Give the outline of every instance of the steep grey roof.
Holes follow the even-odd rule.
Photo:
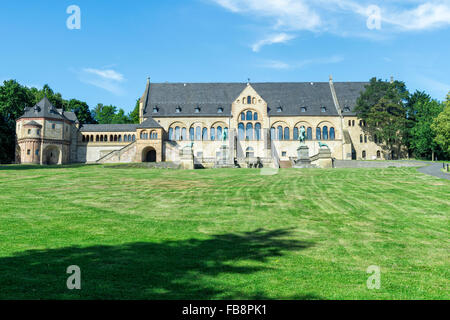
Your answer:
[[[50,102],[47,98],[48,97],[45,97],[33,107],[31,108],[26,108],[24,111],[24,115],[20,118],[48,118],[52,119],[65,120],[65,119]]]
[[[80,129],[81,132],[130,132],[135,131],[138,125],[136,124],[84,124]]]
[[[365,91],[365,85],[370,84],[367,82],[338,82],[333,84],[334,86],[338,100],[344,116],[352,116],[357,114],[353,111],[356,105],[356,102],[361,92]],[[350,109],[350,112],[346,111],[345,112],[346,108]]]
[[[248,84],[242,83],[153,83],[148,85],[143,96],[144,108],[144,117],[187,116],[231,116],[231,105],[238,97],[245,88]],[[299,82],[295,83],[252,83],[251,85],[268,104],[268,111],[270,116],[295,116],[302,115],[309,116],[338,115],[333,100],[330,87],[328,82],[307,83]],[[350,99],[353,103],[353,107],[362,85],[351,82],[338,87],[343,96],[346,103]],[[180,112],[176,112],[178,106],[182,108]],[[219,108],[223,108],[223,113],[218,112]],[[302,107],[306,108],[306,112],[302,112]],[[337,92],[339,102],[341,95]],[[321,111],[325,106],[325,112]],[[201,110],[196,112],[197,107]]]
[[[139,125],[136,127],[141,129],[148,128],[162,128],[160,124],[155,121],[154,119],[150,118],[147,119]]]
[[[67,119],[71,121],[76,123],[79,122],[77,117],[75,113],[70,111],[63,111],[63,109],[57,109],[57,111],[61,114]]]

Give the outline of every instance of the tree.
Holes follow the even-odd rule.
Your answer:
[[[69,111],[68,106],[68,101],[67,101],[63,99],[61,94],[60,93],[56,93],[52,90],[48,84],[45,84],[41,90],[35,89],[37,88],[32,88],[31,91],[34,96],[34,104],[36,104],[40,101],[46,96],[47,98],[52,104],[55,108],[59,109],[63,109],[67,111]]]
[[[3,86],[0,86],[0,163],[11,163],[14,159],[16,141],[15,137],[16,125],[16,120],[23,115],[24,108],[33,106],[33,96],[27,87],[22,86],[15,80],[4,81]]]
[[[380,79],[372,78],[359,98],[358,98],[355,110],[359,119],[363,120],[366,125],[362,127],[363,131],[374,140],[383,141],[383,148],[392,156],[394,152],[399,157],[402,152],[402,147],[405,143],[407,132],[407,125],[405,104],[409,95],[404,82],[399,81],[389,82]]]
[[[111,105],[107,106],[102,105],[104,104],[99,103],[94,109],[93,113],[94,113],[95,120],[100,124],[109,124],[113,123],[117,111],[117,107]]]
[[[74,99],[70,99],[72,100],[68,101],[67,106],[68,111],[71,111],[75,113],[81,125],[82,124],[92,124],[96,123],[95,119],[93,117],[89,108],[89,107],[86,102],[84,102]]]
[[[439,144],[435,140],[435,133],[432,126],[434,120],[443,110],[443,104],[430,98],[426,98],[429,100],[417,100],[413,107],[415,114],[414,116],[415,120],[410,131],[410,147],[416,157],[425,158],[430,158],[434,161],[434,156],[436,152],[440,152]]]
[[[435,133],[435,137],[434,141],[441,146],[444,152],[446,152],[448,158],[450,155],[450,92],[448,93],[446,102],[444,102],[445,108],[434,121],[431,127]]]
[[[137,124],[141,123],[140,122],[140,99],[137,99],[134,109],[128,115],[128,116],[130,123]]]

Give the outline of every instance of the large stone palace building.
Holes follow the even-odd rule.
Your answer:
[[[32,108],[27,108],[21,118],[17,120],[17,162],[40,164],[151,162],[179,161],[182,148],[190,148],[196,164],[205,167],[214,167],[221,152],[226,149],[234,163],[243,164],[250,158],[257,158],[266,166],[275,167],[284,162],[291,161],[297,157],[299,132],[305,130],[310,156],[319,153],[319,142],[324,143],[329,147],[332,157],[339,159],[385,159],[381,145],[365,136],[361,126],[365,124],[357,118],[354,109],[357,99],[367,83],[361,82],[333,82],[331,76],[329,82],[287,83],[151,83],[148,79],[145,91],[140,101],[140,124],[98,124],[81,125],[74,113],[57,109],[45,98]]]

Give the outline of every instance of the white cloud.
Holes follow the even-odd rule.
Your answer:
[[[290,62],[290,63],[277,60],[268,60],[263,62],[260,66],[266,68],[282,70],[295,69],[300,69],[312,65],[335,64],[344,61],[343,57],[339,55],[334,55],[334,56],[319,58],[307,59],[300,61]]]
[[[347,36],[363,37],[373,39],[384,39],[399,32],[424,31],[450,26],[450,0],[433,0],[429,1],[417,0],[390,1],[384,0],[363,0],[359,1],[353,0],[209,0],[230,11],[248,17],[261,26],[261,30],[268,35],[266,39],[256,42],[252,47],[253,51],[258,52],[262,46],[277,43],[283,43],[295,38],[295,32],[307,31],[314,32],[324,32],[349,37]],[[367,9],[375,4],[381,8],[382,30],[369,30],[366,23],[371,12]],[[284,35],[289,37],[288,39],[274,38],[272,34],[276,32],[279,35]],[[269,41],[274,39],[279,41]]]
[[[120,84],[125,81],[124,76],[120,73],[114,70],[108,69],[82,68],[81,72],[77,72],[80,81],[103,89],[116,95],[123,95],[124,91]]]
[[[268,45],[280,43],[285,43],[295,38],[295,36],[284,33],[279,33],[281,34],[275,34],[268,37],[259,41],[252,45],[252,50],[255,52],[259,52],[262,46]]]

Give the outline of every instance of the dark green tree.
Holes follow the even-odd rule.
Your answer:
[[[367,124],[361,128],[373,140],[377,139],[383,141],[383,147],[390,156],[400,157],[402,154],[402,147],[407,139],[408,130],[407,125],[407,119],[406,104],[409,93],[405,86],[404,82],[398,81],[387,82],[380,79],[372,78],[369,84],[364,88],[366,89],[357,100],[357,104],[355,110],[359,119],[361,119]]]
[[[94,117],[98,124],[109,124],[113,123],[114,120],[116,115],[117,109],[117,107],[110,105],[104,106],[104,105],[100,103],[94,108],[93,113]]]
[[[89,107],[86,102],[80,101],[76,99],[70,99],[72,100],[68,101],[67,106],[68,111],[71,111],[75,113],[77,117],[81,124],[92,124],[96,123],[95,119],[93,117],[89,108]]]
[[[140,103],[140,99],[137,99],[134,109],[128,115],[128,117],[130,121],[130,123],[137,124],[139,124],[140,120],[139,115],[140,108],[139,107]]]
[[[446,159],[449,159],[450,155],[450,91],[446,98],[448,99],[444,103],[444,110],[433,120],[432,128],[435,133],[435,142],[438,143],[446,155]]]

